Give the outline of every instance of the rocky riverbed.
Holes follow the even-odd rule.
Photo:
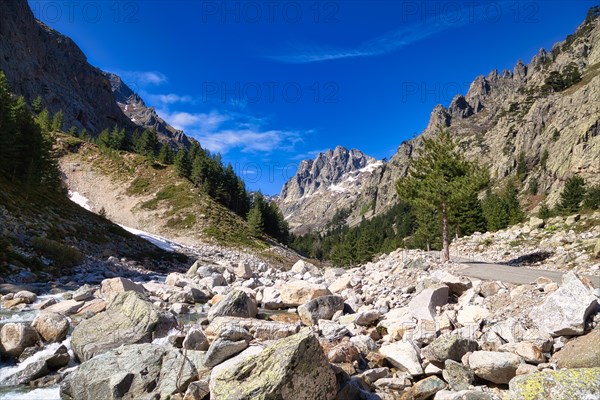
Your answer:
[[[221,399],[405,399],[594,399],[600,396],[600,320],[597,285],[598,273],[593,255],[586,258],[585,268],[572,268],[558,283],[543,277],[544,269],[551,269],[555,259],[549,265],[539,261],[540,277],[527,284],[518,285],[497,281],[484,281],[462,276],[462,263],[439,263],[433,255],[416,251],[399,250],[354,269],[320,268],[301,260],[285,271],[240,254],[199,258],[189,269],[160,276],[124,260],[111,260],[113,268],[98,270],[83,265],[76,275],[49,284],[24,286],[5,284],[1,286],[0,333],[0,399]],[[599,234],[594,226],[586,235],[585,245],[568,247],[565,251],[581,252]],[[548,234],[541,226],[523,233],[524,226],[511,228],[525,242],[536,228],[541,238]],[[481,240],[476,235],[455,244],[466,247]],[[503,246],[500,235],[493,246]]]

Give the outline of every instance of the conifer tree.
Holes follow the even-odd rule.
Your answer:
[[[191,170],[190,163],[188,157],[188,153],[185,149],[181,148],[177,153],[175,157],[174,162],[175,168],[180,177],[189,177]]]
[[[62,131],[63,121],[63,114],[62,110],[59,110],[54,116],[52,121],[51,130],[53,132],[57,132]]]
[[[171,146],[167,143],[163,143],[160,150],[159,155],[159,161],[163,164],[168,165],[173,164],[174,158],[173,150],[172,150]]]
[[[580,208],[586,192],[585,187],[585,180],[581,177],[576,175],[567,179],[563,191],[561,192],[559,201],[557,207],[558,212],[565,215],[577,212]]]
[[[593,210],[600,209],[600,184],[593,186],[588,189],[584,199],[584,203],[583,204],[586,209]]]
[[[249,230],[251,235],[255,237],[261,237],[264,231],[264,223],[260,204],[255,203],[249,212],[247,218]]]
[[[477,165],[469,162],[460,154],[455,151],[456,146],[448,131],[441,128],[436,137],[423,139],[423,148],[418,158],[411,162],[407,176],[398,182],[397,189],[401,198],[410,202],[417,208],[427,206],[434,206],[440,214],[442,237],[442,261],[449,261],[449,216],[453,208],[473,192],[481,190],[487,183],[486,175]]]
[[[43,101],[41,96],[37,96],[32,103],[32,109],[33,111],[36,115],[40,113],[43,109]]]
[[[45,109],[38,114],[36,118],[36,122],[40,127],[42,131],[42,132],[47,133],[51,131],[52,127],[52,123],[50,117],[49,110]]]

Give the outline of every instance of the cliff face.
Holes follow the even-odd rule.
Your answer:
[[[304,181],[303,170],[283,187],[281,203],[283,213],[293,221],[292,227],[308,224],[321,229],[342,205],[352,211],[348,223],[357,223],[363,215],[367,216],[384,212],[397,202],[395,182],[405,175],[410,159],[418,154],[423,138],[437,133],[438,126],[447,127],[455,137],[461,150],[469,158],[488,168],[492,176],[501,182],[515,175],[519,158],[523,157],[528,168],[522,187],[524,194],[531,181],[538,180],[539,193],[546,193],[549,205],[555,203],[566,179],[575,174],[581,175],[590,184],[600,183],[600,17],[592,12],[585,21],[566,41],[555,44],[549,53],[542,49],[527,65],[519,60],[512,71],[492,71],[486,76],[479,76],[472,83],[466,95],[457,95],[448,107],[436,106],[432,112],[428,126],[417,138],[402,143],[393,157],[381,166],[380,173],[368,174],[355,189],[356,199],[347,203],[332,203],[325,214],[313,209],[312,205],[292,196],[286,188],[294,181]]]
[[[64,111],[64,127],[76,126],[80,129],[85,128],[92,134],[117,124],[126,128],[132,128],[133,124],[123,113],[114,100],[110,83],[98,68],[91,66],[83,53],[71,39],[53,30],[34,18],[26,0],[3,0],[0,4],[0,69],[4,71],[11,88],[16,93],[23,96],[30,102],[39,95],[44,99],[44,106],[52,112]]]
[[[50,28],[34,18],[26,0],[1,0],[0,5],[0,70],[4,71],[12,91],[23,96],[30,103],[38,96],[42,97],[44,105],[52,114],[62,109],[64,116],[64,129],[76,126],[79,130],[84,128],[94,136],[104,129],[111,129],[116,125],[131,133],[138,128],[154,128],[162,140],[172,141],[176,145],[189,145],[189,140],[182,132],[175,129],[159,118],[154,109],[146,107],[142,99],[128,88],[118,76],[107,73],[89,64],[85,55],[71,39]]]

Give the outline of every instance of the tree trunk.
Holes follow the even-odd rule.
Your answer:
[[[446,262],[450,260],[449,251],[449,240],[448,217],[448,213],[447,206],[444,202],[442,205],[442,228],[443,244],[441,256],[441,261]]]

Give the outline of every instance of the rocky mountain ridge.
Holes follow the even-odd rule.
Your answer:
[[[74,125],[79,130],[86,129],[89,134],[95,136],[105,129],[111,129],[116,125],[130,133],[137,129],[151,128],[156,130],[162,141],[171,141],[174,146],[189,145],[189,140],[182,132],[175,129],[158,117],[153,109],[146,106],[141,98],[133,93],[117,76],[105,72],[89,64],[85,55],[77,45],[68,37],[50,28],[35,18],[26,0],[5,0],[0,3],[0,70],[4,71],[10,86],[16,94],[24,96],[29,104],[40,95],[43,100],[43,106],[53,113],[63,110],[65,130]]]
[[[317,200],[307,201],[296,193],[289,195],[288,185],[302,186],[302,170],[283,187],[280,204],[284,215],[294,222],[291,226],[296,227],[308,222],[316,229],[322,229],[341,208],[349,209],[348,223],[357,224],[362,217],[383,213],[398,201],[394,183],[405,175],[410,160],[418,154],[423,138],[436,134],[439,126],[448,128],[455,137],[461,150],[471,159],[488,168],[493,178],[500,182],[515,175],[519,159],[523,158],[527,171],[522,186],[522,197],[528,209],[534,209],[543,195],[535,199],[526,199],[525,193],[530,181],[537,180],[540,193],[546,193],[547,204],[554,205],[567,178],[575,174],[582,176],[589,184],[600,183],[600,45],[600,12],[593,8],[584,22],[573,35],[569,35],[565,41],[555,44],[550,52],[541,49],[527,65],[519,60],[512,71],[493,72],[476,78],[465,95],[457,95],[447,108],[439,104],[433,109],[427,128],[417,137],[402,143],[393,157],[378,170],[360,183],[355,201],[339,202],[326,195]],[[573,69],[580,78],[572,80]]]

